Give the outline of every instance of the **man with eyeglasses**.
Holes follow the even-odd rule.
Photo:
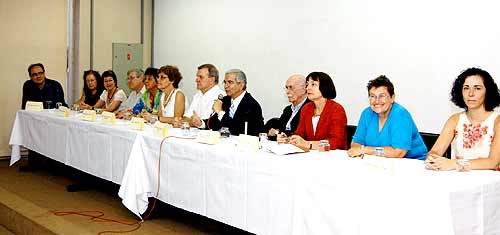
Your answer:
[[[131,90],[131,91],[128,97],[120,106],[117,114],[117,118],[121,118],[124,116],[123,113],[126,112],[132,113],[132,109],[137,102],[140,97],[147,91],[144,84],[144,70],[135,68],[137,69],[132,69],[127,72],[127,82]]]
[[[304,75],[296,74],[289,77],[286,82],[285,86],[285,90],[288,100],[291,104],[285,107],[279,119],[270,124],[270,128],[268,131],[268,136],[274,139],[278,132],[284,132],[288,135],[291,135],[297,128],[300,118],[300,113],[302,108],[305,103],[310,102],[307,98],[307,94],[305,89],[306,81]]]
[[[216,100],[213,105],[214,116],[213,114],[207,122],[207,128],[214,130],[219,130],[223,127],[228,127],[231,134],[234,135],[244,134],[246,128],[248,136],[249,135],[259,136],[257,135],[264,130],[262,111],[261,107],[257,101],[246,91],[247,81],[245,73],[238,69],[233,69],[225,72],[224,85],[224,89],[227,95],[221,100]]]
[[[45,70],[43,64],[39,63],[31,64],[28,68],[28,72],[31,79],[26,81],[23,86],[22,105],[22,109],[25,109],[26,103],[28,101],[35,101],[42,102],[51,101],[43,104],[50,106],[44,108],[54,108],[58,102],[62,103],[65,106],[67,106],[64,99],[64,92],[60,83],[59,82],[45,77]]]
[[[26,103],[28,101],[36,101],[41,102],[50,101],[43,104],[49,106],[44,108],[54,108],[59,101],[62,105],[67,106],[64,99],[64,92],[60,83],[59,82],[45,77],[45,70],[43,64],[39,63],[31,64],[28,68],[28,72],[31,79],[26,81],[23,86],[22,105],[22,109],[25,109]],[[48,166],[53,167],[58,166],[56,162],[51,160],[36,152],[28,150],[28,165],[20,166],[18,171],[29,171],[43,168],[43,166]]]

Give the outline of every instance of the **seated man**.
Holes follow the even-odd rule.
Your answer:
[[[304,104],[310,102],[307,98],[307,95],[305,87],[306,80],[303,75],[296,74],[291,76],[287,79],[285,87],[288,100],[291,104],[283,109],[283,112],[280,117],[276,124],[271,127],[268,131],[268,137],[275,137],[277,135],[276,131],[278,130],[287,134],[285,135],[290,135],[296,130],[299,123],[300,117],[300,113]]]
[[[29,75],[31,79],[26,81],[23,86],[22,105],[22,109],[25,109],[26,103],[28,101],[36,101],[41,102],[50,101],[49,103],[50,107],[45,108],[54,108],[57,102],[61,102],[63,106],[67,106],[64,99],[64,92],[61,85],[58,81],[52,80],[45,77],[45,70],[43,64],[38,63],[36,64],[31,64],[28,68]]]
[[[31,79],[26,81],[23,86],[22,103],[22,109],[25,109],[27,101],[36,101],[40,102],[51,101],[47,103],[50,106],[44,108],[55,108],[58,102],[62,103],[62,105],[67,106],[64,99],[64,93],[62,87],[58,81],[52,80],[45,77],[45,70],[43,64],[37,63],[38,64],[33,64],[28,67],[28,72]],[[33,151],[29,150],[28,153],[28,165],[19,167],[19,171],[26,171],[38,168],[46,164],[47,160],[48,159]]]
[[[120,106],[117,115],[118,119],[123,117],[123,112],[131,112],[132,109],[137,102],[140,97],[146,92],[146,89],[144,85],[144,73],[142,69],[132,69],[127,72],[127,78],[128,78],[127,82],[131,90],[131,91],[128,97]]]
[[[262,110],[259,104],[246,90],[247,81],[246,76],[240,69],[233,69],[226,72],[224,80],[224,88],[227,95],[221,100],[214,101],[213,110],[215,114],[211,116],[207,123],[207,128],[214,130],[218,130],[222,127],[228,127],[232,135],[237,135],[245,133],[245,125],[247,125],[247,134],[257,136],[260,132],[264,131],[264,126],[263,121]]]
[[[218,86],[218,82],[219,74],[217,69],[214,65],[210,64],[204,64],[199,66],[196,75],[196,86],[198,90],[194,96],[191,104],[187,112],[188,116],[183,118],[183,121],[188,121],[190,124],[190,126],[201,128],[206,128],[206,122],[210,117],[212,113],[212,109],[214,101],[218,99],[219,95],[225,96],[225,92]]]

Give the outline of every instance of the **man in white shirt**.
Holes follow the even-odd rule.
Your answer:
[[[145,86],[144,85],[144,71],[141,69],[132,69],[127,72],[128,81],[127,79],[128,84],[131,89],[132,90],[127,99],[120,105],[119,112],[116,114],[118,118],[122,118],[124,112],[129,112],[129,113],[133,112],[131,111],[134,106],[137,102],[138,100],[146,90]]]
[[[205,128],[205,122],[209,119],[213,112],[212,108],[214,101],[218,99],[219,95],[225,96],[226,94],[218,85],[219,74],[217,69],[214,65],[210,64],[204,64],[199,66],[196,75],[196,85],[198,90],[193,97],[192,102],[188,110],[187,115],[190,117],[184,117],[182,121],[188,121],[192,127]]]

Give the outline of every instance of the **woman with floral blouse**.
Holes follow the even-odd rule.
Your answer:
[[[479,68],[469,68],[461,73],[455,80],[451,93],[451,101],[466,111],[458,113],[451,116],[446,123],[438,139],[427,156],[426,163],[426,168],[434,170],[451,170],[456,168],[456,159],[470,159],[470,169],[498,169],[500,161],[500,120],[499,113],[495,112],[494,108],[498,107],[500,103],[500,97],[498,87],[489,73]],[[452,147],[452,159],[442,157],[446,150],[451,143]]]

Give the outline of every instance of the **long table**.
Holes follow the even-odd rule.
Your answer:
[[[84,171],[121,184],[119,194],[125,206],[138,216],[147,209],[147,196],[155,196],[160,178],[158,199],[175,206],[257,234],[500,234],[500,173],[495,171],[447,172],[426,171],[422,161],[407,159],[388,159],[368,156],[363,159],[354,159],[347,157],[346,151],[314,152],[284,156],[277,156],[262,150],[254,152],[243,152],[237,149],[235,136],[228,138],[215,145],[200,144],[191,139],[167,138],[160,151],[160,144],[163,139],[154,135],[149,126],[144,132],[132,131],[124,124],[113,126],[79,121],[77,117],[68,119],[60,118],[50,113],[37,113],[18,111],[10,143],[16,146],[21,145]],[[98,159],[106,159],[101,166],[96,166]],[[58,135],[42,134],[47,130]],[[88,150],[100,144],[99,150]],[[90,151],[96,155],[89,160]],[[85,147],[76,147],[87,142]],[[87,138],[100,138],[93,141]],[[44,148],[42,143],[50,145]]]

